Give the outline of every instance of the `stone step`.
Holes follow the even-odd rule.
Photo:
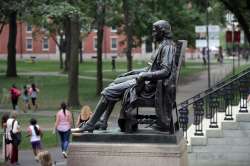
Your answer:
[[[190,144],[193,146],[200,145],[206,145],[207,143],[207,136],[205,135],[203,136],[192,136],[190,140]]]
[[[250,122],[239,122],[239,128],[242,130],[250,130]]]
[[[223,152],[216,152],[212,153],[210,152],[206,152],[192,153],[192,155],[189,155],[189,158],[192,160],[220,160],[233,161],[238,162],[236,161],[241,161],[250,162],[250,153],[244,153],[238,152],[236,153],[228,151],[226,154],[224,150]]]
[[[250,130],[225,130],[223,131],[224,137],[225,138],[231,137],[236,138],[244,138],[248,137],[250,140]]]
[[[250,161],[238,161],[222,160],[189,160],[189,161],[188,165],[191,166],[248,166],[250,165]]]
[[[249,137],[236,138],[234,137],[226,137],[224,138],[209,138],[207,142],[207,144],[208,146],[213,145],[228,145],[233,146],[231,145],[236,146],[250,146],[250,141]]]
[[[250,122],[250,113],[249,112],[247,113],[237,113],[236,116],[236,121],[239,122]]]
[[[221,125],[218,125],[218,128],[209,128],[206,130],[206,134],[208,138],[219,138],[223,137],[223,131]]]
[[[238,145],[211,145],[207,146],[193,146],[192,149],[192,153],[199,153],[204,152],[213,154],[214,153],[224,153],[222,152],[226,153],[228,152],[229,153],[250,153],[250,145],[240,145],[242,146]]]
[[[222,122],[222,126],[223,130],[232,130],[239,129],[239,123],[235,121],[237,120],[234,118],[234,120],[223,120]]]

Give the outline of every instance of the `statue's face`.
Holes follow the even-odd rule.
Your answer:
[[[159,42],[163,40],[164,36],[161,30],[160,30],[159,26],[157,26],[153,25],[153,30],[152,35],[155,41],[158,42]]]

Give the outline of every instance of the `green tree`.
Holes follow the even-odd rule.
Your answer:
[[[96,11],[96,15],[97,33],[97,87],[96,92],[98,96],[101,92],[103,87],[103,81],[102,64],[102,52],[103,34],[103,30],[105,23],[105,6],[106,8],[105,0],[97,0],[97,2],[96,7],[97,7]]]
[[[0,2],[0,7],[1,21],[3,21],[3,24],[6,22],[2,20],[6,20],[9,25],[9,30],[8,49],[7,68],[6,72],[6,76],[11,77],[15,77],[17,76],[16,63],[16,45],[17,25],[17,17],[21,15],[21,13],[26,11],[28,10],[27,5],[28,4],[32,2],[29,0],[22,0],[21,2],[17,0],[7,1],[9,0],[3,0],[1,1]]]

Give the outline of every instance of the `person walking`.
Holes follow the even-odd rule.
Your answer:
[[[30,106],[29,99],[30,99],[29,95],[29,91],[26,85],[23,87],[22,96],[24,104],[24,112],[26,112],[29,108],[30,110]]]
[[[18,112],[18,101],[20,94],[21,96],[21,91],[14,85],[16,84],[13,84],[9,91],[10,93],[11,99],[13,110],[17,110]]]
[[[17,118],[17,112],[15,111],[14,110],[11,114],[10,118],[7,121],[7,126],[6,131],[7,135],[7,139],[10,140],[11,146],[11,156],[10,158],[11,164],[19,165],[18,160],[18,146],[20,142],[20,138],[17,137],[17,134],[21,132],[21,129],[18,123]],[[16,135],[15,137],[13,136]]]
[[[30,138],[30,142],[32,146],[33,151],[35,158],[36,161],[38,161],[38,156],[37,158],[38,153],[42,150],[41,145],[41,140],[42,132],[38,124],[37,125],[37,120],[33,118],[31,118],[30,121],[30,127],[29,125],[27,132],[28,130],[28,135]]]
[[[202,50],[202,55],[203,65],[206,65],[207,63],[207,51],[206,47],[203,47]]]
[[[31,84],[30,93],[31,99],[33,107],[34,107],[34,111],[36,111],[38,108],[38,104],[36,102],[39,91],[39,90],[34,83]]]
[[[4,131],[4,139],[5,143],[4,141],[5,149],[5,159],[6,161],[10,160],[11,154],[11,150],[12,146],[11,148],[11,143],[9,139],[8,139],[6,135],[7,121],[9,118],[9,113],[4,113],[2,116],[2,128]]]
[[[91,108],[87,105],[83,106],[77,119],[77,121],[76,126],[79,127],[80,127],[86,123],[90,118],[92,114]]]
[[[61,147],[64,158],[67,158],[67,151],[69,143],[70,134],[70,130],[72,126],[73,123],[71,111],[67,110],[67,106],[65,102],[62,102],[61,105],[61,109],[57,112],[56,117],[55,128],[59,134],[61,142]]]

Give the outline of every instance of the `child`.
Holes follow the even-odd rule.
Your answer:
[[[6,137],[8,136],[4,136],[5,140],[6,150],[6,161],[11,159],[12,148],[11,141],[12,140],[10,140]],[[9,118],[9,113],[4,113],[2,116],[2,129],[4,129],[6,135],[7,135],[7,130],[6,132],[7,125],[7,121]]]
[[[38,154],[38,158],[41,164],[41,166],[53,166],[54,164],[53,165],[51,154],[47,151],[43,151]]]
[[[30,121],[30,126],[28,128],[28,136],[30,136],[30,140],[32,147],[36,162],[37,160],[38,162],[38,158],[37,155],[41,150],[41,140],[42,132],[39,126],[38,124],[37,126],[37,122],[36,119],[32,118]]]
[[[37,97],[39,90],[40,89],[36,88],[36,86],[33,82],[31,86],[29,93],[30,91],[30,93],[32,104],[35,108],[34,110],[35,112],[38,108],[38,106],[36,102]]]
[[[25,113],[27,109],[30,109],[29,98],[29,94],[27,86],[25,85],[23,88],[22,99],[23,97],[24,107],[24,111]]]
[[[21,94],[20,90],[13,84],[10,90],[9,91],[11,96],[11,100],[13,108],[13,110],[18,110],[18,105],[17,107],[18,103],[18,99]]]
[[[77,124],[76,124],[79,128],[83,125],[88,121],[92,114],[91,108],[87,105],[83,106],[79,115],[77,119]]]

